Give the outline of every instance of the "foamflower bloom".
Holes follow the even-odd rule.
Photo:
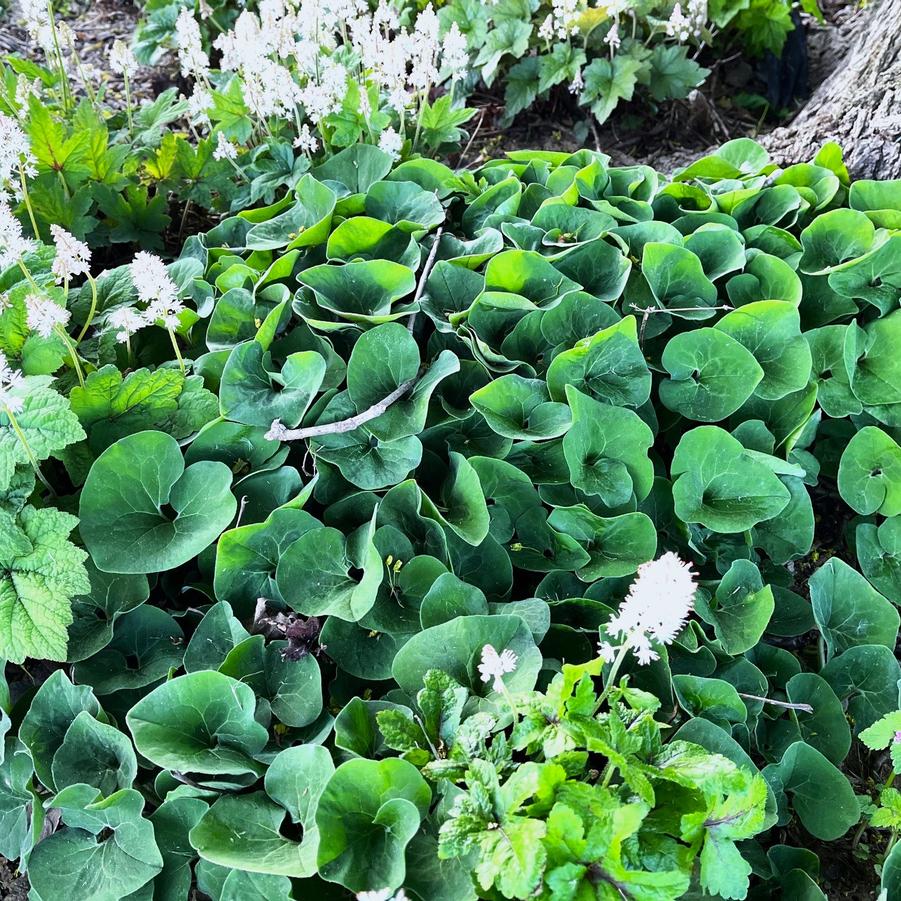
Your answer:
[[[115,40],[108,54],[108,58],[111,70],[126,77],[131,77],[137,71],[138,65],[134,54],[129,46],[123,40]]]
[[[0,350],[0,407],[4,407],[13,414],[21,412],[23,405],[23,400],[21,396],[16,396],[12,393],[23,384],[23,377],[20,372],[11,368],[4,353]]]
[[[237,159],[238,153],[237,147],[230,141],[226,137],[223,132],[219,131],[217,138],[217,145],[213,152],[213,158],[218,161],[225,160],[233,160]]]
[[[17,263],[28,253],[35,249],[35,241],[25,238],[22,227],[6,202],[0,199],[0,270]]]
[[[357,901],[409,901],[408,897],[402,888],[395,892],[390,889],[381,889],[379,890],[364,891],[356,894]]]
[[[91,254],[89,247],[60,226],[54,224],[49,227],[55,244],[56,255],[52,267],[52,271],[58,282],[68,281],[76,276],[88,273]]]
[[[599,652],[606,661],[612,662],[618,652],[631,647],[642,666],[658,659],[659,655],[651,643],[670,644],[682,629],[693,608],[696,586],[691,564],[683,561],[674,553],[668,552],[656,560],[641,565],[626,597],[621,604],[617,613],[608,622],[605,628],[608,638],[599,645]]]
[[[147,252],[141,251],[136,254],[130,268],[131,279],[141,302],[149,303],[153,301],[176,301],[178,293],[177,288],[168,273],[166,265],[160,257]]]
[[[28,327],[43,338],[50,338],[57,326],[63,327],[69,322],[70,314],[64,307],[59,305],[49,298],[36,294],[30,294],[25,299]]]
[[[511,649],[506,649],[499,654],[491,644],[485,644],[482,650],[481,661],[478,668],[482,681],[487,683],[490,679],[494,679],[493,688],[497,691],[503,691],[503,676],[516,670],[518,659],[516,654]]]
[[[32,177],[36,174],[34,157],[31,151],[30,141],[18,123],[10,117],[0,112],[0,189],[16,181],[19,177],[20,167],[27,177]]]
[[[378,145],[380,150],[390,155],[395,160],[400,157],[403,144],[403,138],[396,131],[393,127],[387,127],[381,134]]]
[[[111,330],[116,331],[116,338],[119,343],[126,343],[132,335],[145,326],[150,324],[141,313],[130,307],[124,306],[110,312],[106,320]]]

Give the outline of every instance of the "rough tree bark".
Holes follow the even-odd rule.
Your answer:
[[[772,132],[761,139],[778,162],[791,163],[811,159],[816,151],[825,141],[835,140],[843,147],[846,163],[854,178],[901,178],[901,0],[877,0],[870,7],[856,16],[847,34],[841,37],[848,51],[838,58],[833,71],[816,89],[804,107],[791,123]]]

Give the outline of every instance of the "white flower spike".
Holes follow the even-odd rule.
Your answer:
[[[47,338],[51,337],[57,326],[63,327],[68,323],[70,316],[69,312],[49,298],[34,294],[30,294],[25,299],[28,327],[42,337]]]
[[[13,214],[7,203],[0,198],[0,271],[11,265],[17,264],[25,255],[34,249],[35,245],[34,241],[24,237],[22,226]]]
[[[627,596],[621,604],[617,613],[606,623],[606,632],[610,639],[621,641],[618,647],[611,640],[601,641],[598,652],[608,662],[613,660],[618,652],[631,647],[642,666],[658,659],[659,655],[651,643],[670,644],[682,629],[693,608],[696,587],[690,563],[683,562],[675,553],[667,552],[658,559],[641,565]]]
[[[0,408],[4,408],[15,415],[23,409],[23,400],[21,396],[16,396],[12,393],[23,384],[23,377],[20,372],[11,368],[4,353],[0,351]]]
[[[60,226],[54,224],[49,227],[56,247],[56,254],[52,267],[52,271],[59,283],[70,280],[76,276],[88,273],[91,254],[89,247]]]

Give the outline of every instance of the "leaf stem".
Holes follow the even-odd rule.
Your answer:
[[[66,346],[69,352],[80,387],[84,387],[84,378],[76,348],[67,332],[60,326],[60,325],[56,325],[54,330]]]
[[[185,363],[178,346],[176,337],[174,331],[170,328],[167,329],[175,355],[178,361],[182,375],[185,374]]]
[[[599,711],[603,703],[609,695],[614,685],[617,674],[623,663],[627,654],[631,648],[631,641],[627,640],[619,649],[617,655],[612,664],[602,692],[598,698],[594,710],[594,714]]]
[[[97,287],[95,279],[88,272],[87,278],[91,288],[92,296],[91,303],[87,317],[76,339],[76,344],[80,343],[87,332],[96,312],[98,297]]]
[[[35,238],[40,241],[40,234],[37,225],[27,186],[24,167],[20,159],[19,166],[19,170],[20,182],[22,190],[23,198]]]
[[[34,280],[32,275],[20,257],[17,261],[20,269],[23,273],[31,288],[35,293],[40,294],[41,290]]]
[[[129,137],[131,137],[133,132],[133,121],[132,104],[130,80],[126,65],[123,73],[124,89],[126,101],[126,107]]]
[[[30,445],[24,432],[18,422],[14,414],[8,405],[4,405],[3,409],[9,420],[10,425],[23,447],[28,457],[30,463],[36,475],[41,482],[48,490],[52,496],[56,496],[55,490],[43,474],[38,461]]]

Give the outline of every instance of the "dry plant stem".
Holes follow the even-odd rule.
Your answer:
[[[332,423],[297,429],[286,429],[280,420],[274,420],[269,430],[264,437],[268,440],[291,441],[318,437],[331,434],[338,434],[352,431],[384,413],[390,406],[406,394],[417,381],[417,376],[404,382],[382,400],[353,417]]]
[[[785,709],[813,714],[814,710],[811,705],[803,703],[794,703],[784,702],[752,694],[742,692],[738,692],[740,697],[758,701]]]
[[[479,117],[477,125],[459,157],[457,164],[457,169],[464,169],[463,162],[466,156],[481,128],[485,117],[485,110],[483,109]]]
[[[635,311],[643,314],[640,330],[639,339],[639,343],[643,343],[647,322],[650,315],[658,313],[673,313],[696,312],[719,311],[730,311],[735,308],[727,304],[709,307],[705,306],[674,308],[650,307],[640,307],[633,303],[630,307]]]
[[[434,264],[443,231],[443,226],[439,226],[436,231],[434,241],[427,258],[414,295],[412,303],[414,304],[418,303],[424,291],[426,281]],[[408,329],[411,333],[413,330],[417,312],[415,310],[410,316],[408,323]]]

